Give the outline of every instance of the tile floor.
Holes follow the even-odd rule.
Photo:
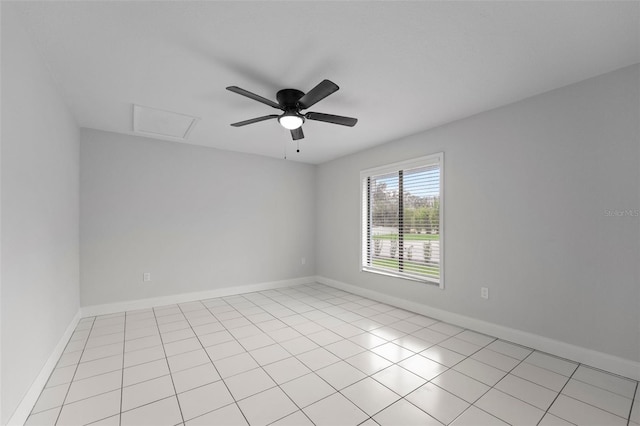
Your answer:
[[[297,425],[539,425],[640,425],[640,401],[638,382],[517,345],[318,284],[313,284],[82,319],[27,421],[27,425]]]

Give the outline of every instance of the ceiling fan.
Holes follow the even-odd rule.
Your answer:
[[[301,126],[306,119],[353,127],[357,122],[356,118],[335,115],[316,112],[311,112],[301,113],[301,111],[309,108],[321,100],[340,89],[337,85],[329,80],[325,79],[308,92],[306,94],[296,89],[283,89],[277,92],[276,97],[277,103],[271,100],[258,95],[236,86],[230,86],[225,89],[265,104],[277,109],[282,110],[283,114],[272,114],[234,123],[230,125],[234,127],[239,127],[271,119],[277,118],[280,124],[285,128],[290,130],[293,140],[304,139],[304,134]]]

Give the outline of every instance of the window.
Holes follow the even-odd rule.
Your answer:
[[[417,159],[361,171],[362,217],[362,251],[361,270],[433,283],[443,287],[443,229],[442,225],[443,199],[442,195],[443,171],[443,154],[440,153]]]

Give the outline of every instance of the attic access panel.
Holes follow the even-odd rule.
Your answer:
[[[187,140],[190,133],[199,119],[199,118],[169,111],[133,104],[133,132],[155,137],[159,137],[182,140]]]

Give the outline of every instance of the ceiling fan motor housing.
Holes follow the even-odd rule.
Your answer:
[[[276,98],[278,102],[284,109],[288,111],[292,110],[294,111],[298,111],[298,102],[301,97],[304,96],[304,93],[296,89],[282,89],[276,93]]]

